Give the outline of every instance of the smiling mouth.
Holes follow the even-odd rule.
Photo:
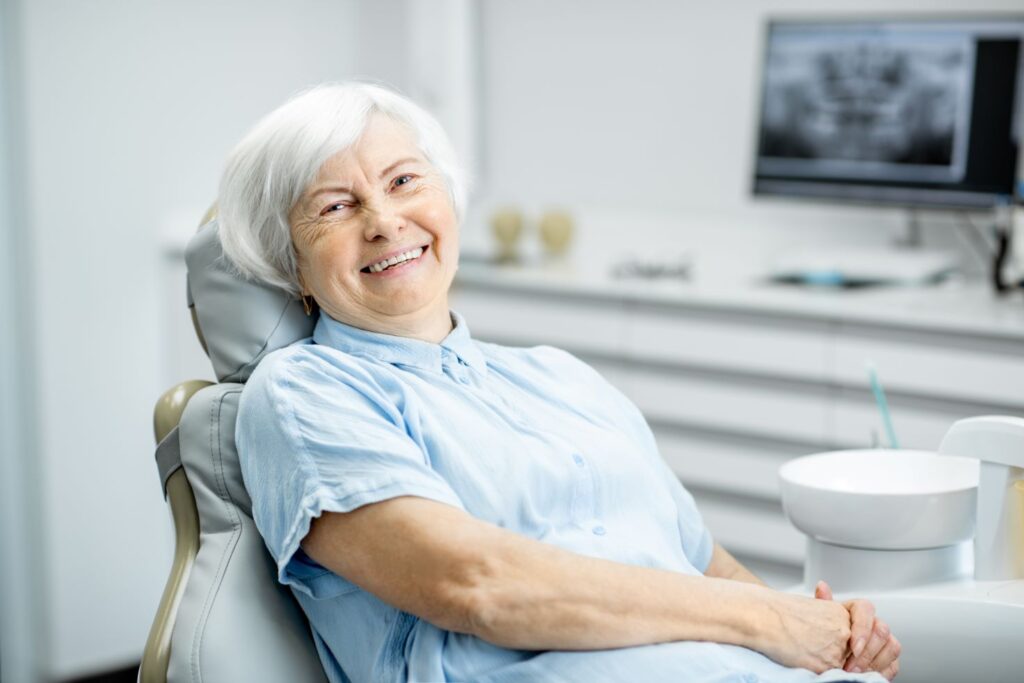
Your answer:
[[[380,273],[406,264],[414,261],[421,257],[429,247],[429,245],[423,245],[423,246],[412,249],[387,259],[382,260],[363,268],[360,272],[370,274]]]

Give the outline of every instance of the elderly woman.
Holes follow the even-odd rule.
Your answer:
[[[896,676],[900,646],[866,601],[835,602],[822,583],[815,599],[772,591],[712,539],[691,497],[661,459],[650,430],[635,406],[587,365],[555,347],[511,348],[474,340],[465,320],[449,309],[448,295],[458,263],[459,225],[466,196],[461,172],[439,124],[413,102],[379,86],[354,83],[319,86],[292,99],[260,122],[231,154],[220,189],[220,236],[227,256],[242,274],[287,290],[320,314],[312,337],[265,357],[241,397],[236,440],[256,522],[277,565],[280,581],[291,587],[310,622],[323,664],[331,681],[735,681],[882,680]]]

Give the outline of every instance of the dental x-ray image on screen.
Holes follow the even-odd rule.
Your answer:
[[[826,173],[836,176],[956,181],[963,177],[970,112],[970,94],[975,46],[962,35],[905,31],[893,32],[863,30],[804,32],[794,30],[775,33],[769,46],[766,76],[761,163],[767,171]]]
[[[1020,135],[1018,108],[1023,21],[1017,20],[882,20],[845,22],[777,21],[769,25],[764,59],[755,193],[917,204],[983,205],[1013,192]]]

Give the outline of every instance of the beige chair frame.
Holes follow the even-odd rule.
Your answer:
[[[200,541],[200,524],[194,495],[184,468],[180,468],[167,479],[166,495],[171,511],[175,532],[175,550],[171,570],[155,617],[148,636],[139,672],[139,683],[166,683],[172,635],[178,606],[184,593],[187,580],[199,549]],[[172,387],[158,399],[154,412],[154,429],[157,443],[161,442],[179,423],[185,407],[192,395],[213,383],[205,380],[190,380]]]
[[[166,485],[166,498],[170,507],[175,533],[175,550],[171,570],[147,639],[140,667],[138,679],[140,683],[166,683],[172,636],[178,607],[185,590],[188,577],[198,552],[200,543],[200,525],[194,494],[184,468],[180,468],[168,478]],[[158,400],[154,409],[154,432],[157,445],[179,424],[186,405],[194,394],[213,383],[205,380],[188,380],[167,390]],[[194,328],[204,352],[209,353],[194,308],[190,308]],[[206,212],[198,225],[203,226],[216,216],[217,208],[215,202]]]

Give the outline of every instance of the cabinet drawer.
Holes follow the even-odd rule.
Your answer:
[[[1024,407],[1024,345],[992,340],[928,337],[920,333],[910,334],[893,331],[863,332],[852,331],[839,334],[836,341],[835,372],[836,381],[847,386],[868,386],[868,377],[864,363],[868,358],[875,364],[881,381],[886,390],[984,403]]]
[[[792,526],[781,511],[767,511],[760,505],[747,507],[740,501],[724,501],[712,496],[703,495],[698,491],[694,495],[699,510],[713,537],[730,552],[762,558],[781,563],[800,565],[804,562],[806,547],[806,537]]]
[[[890,410],[895,431],[901,447],[933,451],[938,449],[944,435],[956,420],[978,414],[965,407],[959,409],[954,405],[925,408],[896,399],[890,400]],[[872,441],[872,434],[876,435],[880,446],[888,446],[888,440],[878,408],[869,395],[850,395],[845,392],[837,396],[834,406],[835,443],[845,448],[868,448]]]
[[[667,311],[638,307],[628,318],[627,351],[630,357],[738,372],[790,377],[804,380],[827,381],[829,373],[828,358],[829,340],[827,323],[783,318],[768,318],[701,311]]]
[[[697,434],[688,434],[683,430],[655,426],[654,431],[661,455],[684,484],[776,501],[780,500],[778,469],[787,460],[809,453],[814,449],[793,447],[785,449],[775,444],[758,446],[756,441],[745,442]]]
[[[594,357],[583,353],[578,355],[579,359],[586,363],[597,372],[609,383],[620,391],[628,396],[630,395],[628,385],[630,381],[631,371],[629,367],[622,363],[600,357]]]
[[[622,389],[640,408],[648,419],[756,436],[761,435],[783,440],[817,443],[827,443],[828,389],[823,386],[802,385],[791,387],[767,381],[738,381],[726,376],[720,378],[704,373],[693,373],[681,370],[637,366],[631,370]]]
[[[530,345],[548,344],[574,351],[592,352],[620,355],[624,350],[624,314],[621,304],[570,298],[552,297],[541,300],[537,295],[457,287],[452,290],[451,306],[465,318],[474,337],[482,340],[514,345]]]

